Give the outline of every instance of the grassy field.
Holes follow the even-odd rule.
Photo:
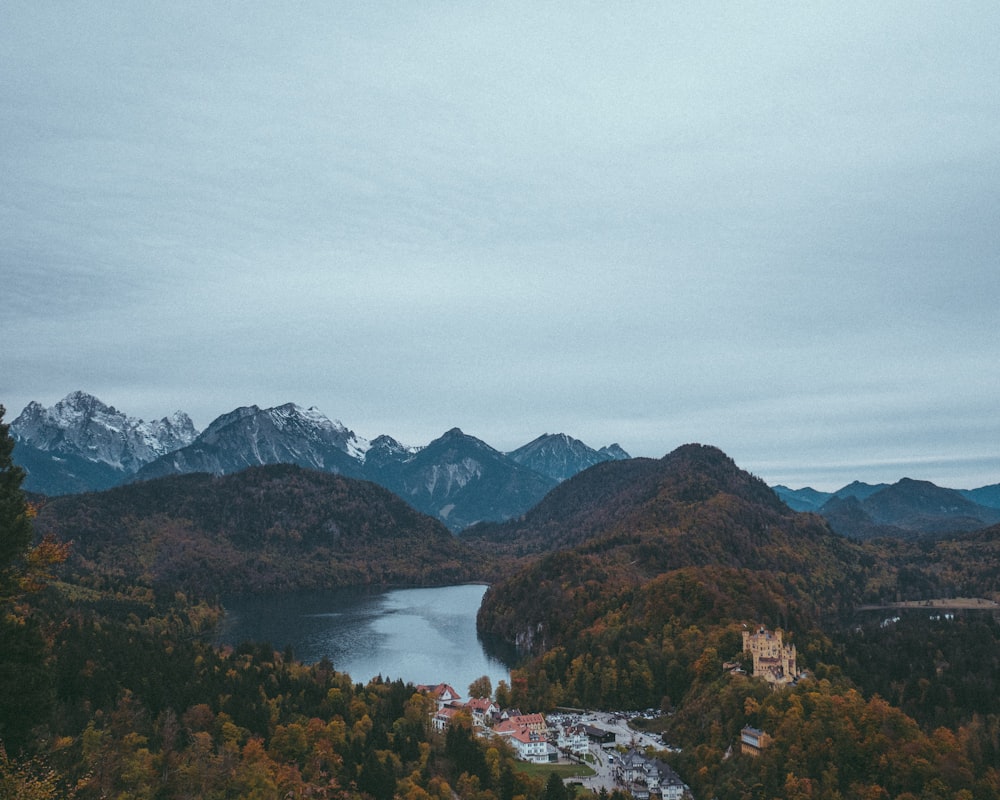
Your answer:
[[[585,777],[595,774],[593,769],[583,764],[536,764],[525,762],[517,762],[516,771],[535,777],[547,778],[550,773],[554,772],[562,779],[573,777]]]
[[[901,608],[927,608],[945,610],[994,609],[998,607],[998,603],[992,600],[984,598],[952,598],[948,599],[937,599],[913,601],[905,601],[890,603],[882,605],[872,605],[860,606],[858,610],[877,610]]]

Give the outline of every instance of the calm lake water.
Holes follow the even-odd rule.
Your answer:
[[[301,593],[265,598],[242,598],[226,602],[226,617],[216,642],[233,645],[246,641],[267,642],[280,651],[290,644],[296,658],[311,664],[327,656],[336,670],[350,674],[353,681],[364,683],[376,676],[420,684],[449,683],[464,697],[471,681],[488,674],[495,688],[500,679],[510,682],[508,667],[486,654],[476,632],[476,615],[487,587],[480,585],[455,586],[384,591],[352,590]]]

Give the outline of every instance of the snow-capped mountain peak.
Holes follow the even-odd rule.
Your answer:
[[[294,403],[285,404],[264,409],[255,405],[238,408],[214,420],[194,442],[144,467],[136,477],[144,479],[180,472],[210,472],[216,474],[228,474],[250,466],[280,463],[293,463],[304,467],[354,476],[359,475],[364,455],[371,444],[339,422],[330,419],[315,407],[305,408]]]
[[[127,416],[92,395],[79,390],[71,393],[48,409],[33,400],[11,424],[11,432],[18,441],[42,451],[62,455],[79,456],[89,461],[105,464],[115,469],[131,472],[160,456],[191,443],[198,434],[190,418],[182,412],[150,422]]]
[[[305,432],[312,430],[325,438],[335,441],[351,457],[362,460],[371,446],[370,442],[358,436],[338,420],[332,420],[314,406],[304,408],[294,403],[287,403],[264,411],[271,419],[278,430]]]

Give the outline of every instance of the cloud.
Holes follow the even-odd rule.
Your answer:
[[[993,329],[1000,288],[996,192],[1000,58],[990,35],[998,11],[989,4],[944,8],[906,4],[689,8],[648,4],[569,10],[536,4],[387,6],[151,3],[135,8],[93,2],[8,8],[0,35],[0,272],[5,294],[0,396],[15,413],[31,398],[50,403],[79,387],[146,419],[184,407],[202,425],[239,404],[314,404],[368,436],[385,432],[418,444],[457,424],[507,450],[546,430],[563,430],[598,445],[617,439],[635,454],[658,456],[685,440],[719,444],[744,465],[794,484],[796,474],[830,484],[851,471],[908,465],[985,483],[1000,479],[991,409],[999,390]]]

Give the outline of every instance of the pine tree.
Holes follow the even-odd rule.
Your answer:
[[[3,423],[4,407],[0,404],[0,739],[10,753],[28,747],[32,740],[32,727],[44,722],[53,701],[53,681],[51,671],[42,667],[48,649],[37,619],[15,612],[7,603],[25,592],[39,587],[48,567],[65,559],[66,547],[48,538],[33,548],[32,510],[20,486],[26,473],[11,460],[15,443],[9,432],[9,425]]]
[[[14,464],[12,457],[15,443],[9,432],[9,425],[3,423],[4,407],[0,404],[0,601],[6,600],[15,595],[20,587],[20,574],[24,559],[28,553],[33,536],[29,507],[21,487],[25,475],[24,470]]]
[[[563,781],[556,772],[550,772],[542,796],[542,800],[568,800],[568,794],[567,789]]]

